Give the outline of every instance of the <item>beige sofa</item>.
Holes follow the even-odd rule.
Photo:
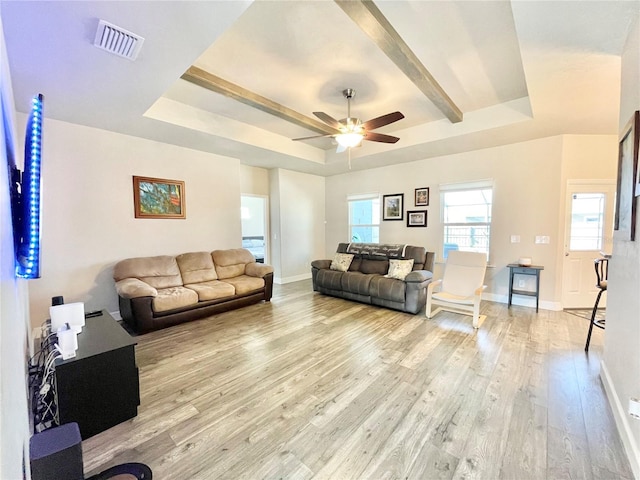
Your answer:
[[[273,267],[258,263],[247,249],[233,249],[186,253],[176,256],[163,256],[132,258],[118,262],[114,268],[114,278],[123,320],[136,332],[150,331],[262,301],[270,301],[273,287]]]

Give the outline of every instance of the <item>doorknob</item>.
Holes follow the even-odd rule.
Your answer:
[[[569,256],[569,252],[565,252],[565,256],[568,257]]]

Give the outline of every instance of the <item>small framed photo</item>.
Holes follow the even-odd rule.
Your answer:
[[[423,188],[416,188],[415,191],[415,206],[428,206],[429,204],[429,188],[425,187]]]
[[[133,185],[135,218],[152,218],[157,219],[161,218],[182,219],[186,219],[185,200],[185,183],[181,181],[163,179],[146,177],[133,176]]]
[[[427,210],[416,210],[414,211],[407,211],[407,227],[427,227]]]
[[[388,195],[383,195],[383,220],[403,220],[403,204],[404,194],[392,194]]]

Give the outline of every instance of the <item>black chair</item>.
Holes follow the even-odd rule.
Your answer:
[[[115,478],[143,480],[152,480],[152,471],[147,465],[139,463],[126,463],[112,467],[96,475],[90,477],[86,480],[105,480]]]
[[[597,308],[602,295],[607,290],[608,268],[608,258],[599,258],[594,260],[594,266],[597,278],[597,283],[596,285],[599,290],[592,312],[588,334],[585,347],[585,351],[588,351],[593,328],[595,326],[601,329],[605,329],[605,319],[596,320]]]

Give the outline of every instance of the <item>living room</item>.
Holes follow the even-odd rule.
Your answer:
[[[284,286],[310,278],[310,261],[329,257],[348,232],[348,195],[403,193],[406,211],[412,209],[414,188],[428,187],[431,191],[426,228],[407,228],[404,222],[380,222],[380,241],[426,246],[429,251],[441,252],[443,242],[439,190],[443,185],[491,180],[494,190],[491,235],[491,257],[486,279],[486,300],[505,304],[508,291],[508,264],[527,254],[545,268],[541,278],[540,308],[551,311],[561,310],[567,181],[574,178],[616,182],[619,133],[640,104],[638,64],[639,26],[636,12],[629,34],[606,62],[618,70],[608,91],[600,93],[604,103],[615,102],[613,127],[605,133],[590,134],[569,125],[565,131],[526,140],[514,134],[514,140],[495,145],[476,144],[439,150],[437,146],[411,161],[390,165],[376,163],[384,147],[368,143],[360,151],[372,147],[371,167],[361,165],[368,160],[354,153],[352,170],[346,169],[346,153],[329,157],[329,167],[341,170],[328,176],[292,168],[285,162],[277,169],[249,163],[233,156],[200,149],[202,132],[182,130],[182,138],[174,144],[160,140],[176,136],[171,127],[151,118],[140,118],[140,131],[155,130],[151,135],[126,134],[116,125],[111,129],[96,127],[89,108],[84,125],[48,117],[45,109],[43,252],[43,278],[27,282],[10,280],[11,260],[3,233],[2,334],[3,413],[2,434],[3,478],[17,478],[29,434],[25,400],[12,398],[10,391],[24,391],[23,371],[6,375],[10,365],[24,360],[29,331],[46,320],[52,296],[63,295],[67,301],[83,301],[88,310],[102,308],[117,314],[118,303],[113,284],[113,265],[124,258],[238,247],[241,241],[240,199],[242,194],[268,195],[270,204],[270,254],[266,262],[274,266],[276,283]],[[639,425],[626,414],[628,398],[640,395],[633,379],[640,375],[638,351],[638,245],[613,236],[611,283],[621,287],[609,300],[607,317],[616,319],[606,333],[603,357],[609,369],[608,397],[626,448],[637,476]],[[134,218],[131,179],[134,174],[185,181],[187,217],[183,220],[142,220]],[[3,52],[3,90],[18,68],[10,53]],[[15,15],[15,2],[1,2],[4,35],[17,27],[7,24],[5,11]],[[15,131],[23,130],[27,116],[16,98]],[[3,209],[3,232],[9,230],[8,213]],[[535,243],[536,236],[549,236],[549,243]],[[521,299],[520,306],[532,307],[531,299]],[[46,101],[61,103],[45,91]],[[512,235],[520,236],[520,243],[511,243]],[[532,97],[532,110],[536,113],[536,98]],[[29,80],[38,89],[38,77]],[[72,67],[62,75],[71,76]],[[99,87],[91,95],[100,96]]]

